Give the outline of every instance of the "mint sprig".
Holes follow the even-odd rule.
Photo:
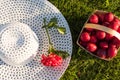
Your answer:
[[[56,24],[58,23],[57,18],[54,17],[53,19],[52,17],[48,24],[47,23],[45,18],[42,20],[44,20],[43,23],[44,21],[44,26],[41,28],[45,28],[48,38],[49,42],[49,48],[48,53],[51,53],[52,52],[60,56],[64,59],[70,55],[65,51],[57,50],[54,49],[54,48],[49,35],[48,30],[48,29],[52,28],[56,28],[60,34],[65,34],[66,30],[66,28],[62,27],[60,27]]]
[[[66,34],[66,28],[59,26],[58,27],[58,22],[57,18],[53,17],[55,18],[51,18],[48,24],[46,24],[46,19],[44,17],[44,21],[45,25],[41,28],[47,28],[48,29],[52,28],[56,28],[60,34],[64,34],[62,35]]]

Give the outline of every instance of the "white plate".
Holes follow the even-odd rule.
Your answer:
[[[1,59],[0,62],[0,80],[58,80],[62,75],[65,71],[69,64],[71,57],[70,55],[65,61],[64,59],[63,63],[59,66],[55,67],[47,67],[43,66],[40,62],[41,56],[41,54],[46,53],[47,55],[48,45],[48,39],[45,31],[46,30],[41,28],[43,25],[43,18],[47,17],[46,18],[48,22],[51,18],[56,17],[58,18],[58,25],[61,26],[65,27],[67,31],[67,34],[65,35],[60,35],[56,29],[53,29],[49,30],[49,32],[50,36],[55,48],[58,50],[62,50],[67,51],[71,56],[72,52],[72,39],[68,24],[63,16],[56,7],[46,0],[0,0],[0,26],[2,26],[2,24],[10,23],[11,22],[16,21],[24,23],[30,26],[31,28],[36,34],[39,40],[39,51],[40,51],[34,59],[28,64],[24,66],[17,66],[19,67],[12,66],[5,64]]]

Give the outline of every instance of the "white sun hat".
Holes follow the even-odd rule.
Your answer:
[[[33,59],[25,65],[15,66],[8,65],[5,61],[1,59],[0,62],[0,80],[59,80],[60,78],[67,68],[69,64],[71,58],[72,50],[72,39],[70,30],[66,20],[59,10],[48,1],[46,0],[0,0],[0,30],[2,31],[4,29],[1,29],[5,24],[15,22],[19,22],[29,26],[33,32],[36,34],[38,39],[39,45],[38,51],[39,51]],[[67,51],[70,55],[67,59],[65,59],[61,65],[54,67],[47,67],[41,64],[40,59],[41,61],[41,55],[44,54],[48,54],[48,50],[49,46],[48,38],[45,29],[41,27],[44,25],[43,20],[45,17],[48,23],[49,22],[51,18],[56,17],[58,20],[58,25],[66,28],[66,34],[64,35],[59,34],[57,30],[53,28],[51,29],[49,29],[49,34],[54,47],[57,50]],[[16,37],[11,43],[13,43],[17,41]],[[22,61],[18,62],[16,63],[21,63]],[[13,58],[12,60],[14,61]],[[14,32],[16,32],[15,30]],[[23,38],[22,40],[24,40]],[[7,41],[9,41],[8,39]],[[9,55],[8,57],[10,57]],[[28,57],[27,55],[26,57]]]
[[[11,23],[5,24],[5,25],[1,27],[3,27],[0,31],[0,58],[6,63],[10,65],[16,66],[17,65],[24,65],[28,63],[32,59],[36,56],[39,44],[38,39],[35,33],[31,30],[29,26],[25,24],[17,22],[13,22]]]

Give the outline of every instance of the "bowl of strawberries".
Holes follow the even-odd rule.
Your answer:
[[[77,43],[81,48],[85,50],[92,55],[98,58],[109,61],[110,60],[114,58],[117,54],[120,46],[120,22],[119,18],[112,13],[113,12],[109,12],[98,10],[95,11],[91,14],[86,22],[83,27],[80,33],[78,38]]]

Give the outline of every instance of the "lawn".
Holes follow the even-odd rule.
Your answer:
[[[118,53],[116,57],[112,60],[108,62],[108,61],[101,60],[94,57],[89,54],[80,48],[79,47],[76,43],[76,41],[78,37],[79,33],[82,28],[82,27],[90,14],[95,10],[103,10],[107,11],[112,12],[119,17],[120,17],[120,0],[48,0],[53,4],[59,9],[66,19],[70,27],[71,33],[72,33],[73,43],[73,51],[72,58],[70,62],[69,66],[66,71],[63,75],[60,80],[119,80],[120,78],[120,53]]]

